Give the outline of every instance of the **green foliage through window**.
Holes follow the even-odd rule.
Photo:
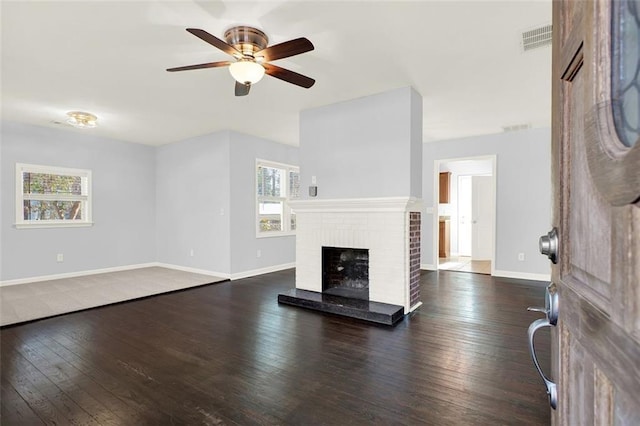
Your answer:
[[[23,172],[23,194],[67,194],[82,195],[82,178],[79,176],[70,176],[49,174],[28,172]]]
[[[84,170],[22,164],[16,164],[17,193],[16,198],[16,225],[52,225],[70,223],[80,224],[85,223],[90,223],[90,200],[89,196],[90,182],[90,171]]]
[[[256,184],[258,233],[277,233],[294,231],[296,227],[295,215],[288,205],[288,201],[299,197],[300,187],[300,181],[299,172],[297,167],[266,162],[258,160],[256,168]]]

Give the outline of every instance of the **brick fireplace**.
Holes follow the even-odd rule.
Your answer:
[[[405,315],[420,306],[419,293],[420,255],[420,205],[417,199],[406,197],[389,197],[385,198],[340,199],[319,199],[299,200],[291,203],[297,217],[296,256],[296,289],[323,293],[323,251],[326,258],[327,248],[339,248],[347,251],[342,254],[343,260],[352,257],[361,259],[366,251],[367,261],[368,301],[401,306]],[[345,262],[332,268],[334,272],[347,267],[360,268],[356,286],[362,287],[363,265]],[[325,282],[327,274],[324,270]]]
[[[410,86],[364,97],[306,110],[300,112],[300,140],[299,159],[301,187],[308,186],[309,192],[300,191],[304,199],[291,201],[291,207],[296,215],[296,287],[277,296],[280,303],[386,324],[394,324],[420,305],[419,291],[420,267],[420,235],[423,149],[422,96]],[[367,282],[365,286],[362,269],[355,278],[347,278],[347,285],[338,291],[342,294],[356,292],[360,297],[345,297],[323,289],[322,252],[327,246],[351,251],[344,254],[345,259],[355,253],[368,252]],[[336,276],[337,268],[361,268],[361,265],[342,261],[330,272]],[[360,289],[368,288],[368,298]]]

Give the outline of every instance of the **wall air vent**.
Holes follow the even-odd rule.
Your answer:
[[[521,124],[516,124],[503,126],[502,128],[504,132],[510,132],[524,130],[529,129],[531,128],[531,124],[527,123],[523,123]]]
[[[522,34],[522,45],[523,51],[527,51],[546,46],[550,45],[552,42],[552,24],[542,26],[525,31]]]

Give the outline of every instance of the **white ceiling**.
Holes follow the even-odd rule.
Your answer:
[[[551,50],[549,46],[522,54],[520,43],[521,32],[551,22],[551,1],[356,1],[173,1],[1,1],[2,119],[85,132],[136,143],[160,145],[225,129],[229,129],[293,145],[299,145],[299,111],[411,85],[423,96],[424,140],[429,141],[500,132],[503,126],[526,123],[533,127],[550,126],[551,94]],[[316,85],[307,90],[267,76],[253,87],[248,97],[234,97],[232,76],[223,68],[167,73],[165,68],[229,59],[227,55],[185,31],[187,27],[201,28],[222,39],[224,30],[238,24],[248,24],[266,31],[272,44],[303,36],[315,44],[314,51],[273,63],[316,79]],[[86,110],[99,116],[99,128],[79,131],[64,124],[66,111]]]

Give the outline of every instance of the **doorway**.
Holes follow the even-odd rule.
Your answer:
[[[440,160],[436,160],[435,165],[436,181],[438,186],[435,191],[436,197],[434,204],[438,206],[437,211],[435,250],[437,256],[437,269],[486,274],[491,275],[494,269],[495,237],[495,190],[496,186],[495,173],[496,156],[482,156]]]

